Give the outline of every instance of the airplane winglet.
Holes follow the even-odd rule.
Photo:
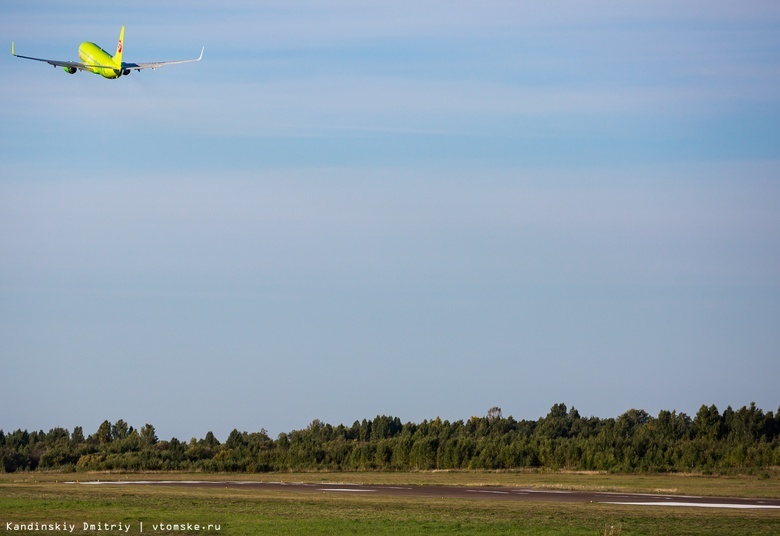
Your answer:
[[[11,52],[13,56],[16,56],[15,51],[15,46],[13,40],[12,43]]]
[[[202,49],[200,54],[197,60],[195,61],[200,61],[202,59],[205,48],[205,45]]]

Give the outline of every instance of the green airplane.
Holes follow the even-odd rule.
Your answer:
[[[30,57],[16,54],[14,43],[12,42],[11,52],[14,57],[45,62],[55,67],[63,67],[66,72],[73,74],[80,70],[85,70],[109,79],[113,79],[129,75],[132,70],[139,70],[148,68],[155,69],[168,65],[201,61],[205,47],[201,51],[199,58],[174,61],[149,62],[145,63],[132,63],[124,62],[122,58],[123,50],[124,33],[125,29],[122,25],[116,51],[113,56],[92,42],[84,42],[79,46],[78,53],[81,62],[62,61]]]

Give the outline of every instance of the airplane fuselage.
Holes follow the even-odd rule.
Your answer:
[[[84,42],[79,46],[78,53],[79,57],[86,65],[91,66],[87,68],[93,73],[98,74],[109,79],[114,79],[122,76],[123,70],[121,65],[117,65],[112,55],[107,52],[92,42]],[[76,72],[71,70],[67,67],[64,69],[69,72]]]

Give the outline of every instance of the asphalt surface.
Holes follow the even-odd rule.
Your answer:
[[[594,503],[676,507],[730,508],[745,509],[780,509],[780,499],[749,499],[691,496],[660,494],[646,494],[549,490],[509,487],[417,486],[361,485],[357,484],[327,483],[312,484],[308,483],[256,482],[226,481],[221,482],[205,481],[112,481],[96,482],[79,482],[83,485],[143,485],[181,487],[228,488],[248,490],[309,493],[352,494],[364,494],[386,496],[426,498],[469,499],[539,502]]]

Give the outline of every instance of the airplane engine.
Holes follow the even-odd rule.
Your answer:
[[[124,76],[130,75],[131,71],[130,69],[125,69],[122,74]]]
[[[70,73],[68,74],[73,74],[77,72],[77,68],[73,67],[67,67],[67,66],[63,68],[65,72]]]

